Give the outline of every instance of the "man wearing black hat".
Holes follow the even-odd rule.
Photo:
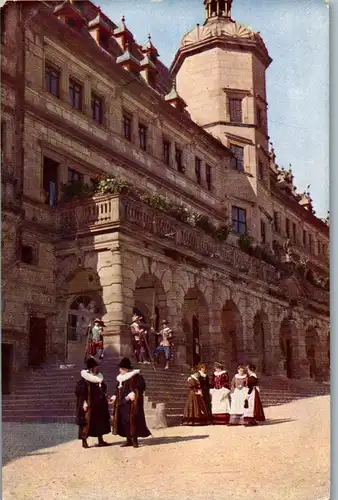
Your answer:
[[[117,377],[117,384],[116,393],[112,398],[114,405],[113,434],[118,435],[127,439],[123,446],[129,446],[138,447],[138,437],[147,437],[152,434],[147,427],[144,412],[144,403],[143,396],[146,386],[144,379],[140,374],[140,370],[133,368],[128,358],[123,358],[119,365],[120,373]]]
[[[106,394],[107,386],[103,380],[103,376],[99,371],[97,362],[94,357],[89,357],[87,361],[87,370],[81,370],[81,380],[77,383],[75,392],[77,400],[76,422],[79,427],[79,439],[81,439],[83,448],[88,448],[87,436],[97,437],[99,446],[105,446],[108,444],[103,441],[103,435],[110,433],[111,429],[110,417],[108,403]]]

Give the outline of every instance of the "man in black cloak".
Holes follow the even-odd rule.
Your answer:
[[[133,368],[128,358],[123,358],[119,365],[120,374],[117,377],[117,383],[116,392],[112,399],[114,403],[113,434],[128,438],[122,446],[129,446],[138,447],[138,437],[147,437],[152,434],[147,427],[144,412],[144,401],[143,396],[146,386],[144,379],[140,374],[140,370]]]
[[[110,433],[111,426],[109,410],[106,392],[108,388],[103,380],[103,375],[99,372],[98,363],[93,357],[89,357],[87,361],[87,370],[81,370],[81,378],[77,384],[75,392],[77,399],[76,423],[79,427],[79,433],[78,438],[82,440],[82,444],[83,448],[88,448],[87,436],[97,437],[99,446],[107,446],[107,444],[103,439],[103,435]]]

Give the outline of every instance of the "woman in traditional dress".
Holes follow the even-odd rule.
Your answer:
[[[214,367],[215,369],[211,381],[211,387],[210,391],[212,404],[212,418],[213,424],[218,425],[226,425],[229,423],[230,415],[230,390],[229,377],[227,371],[223,367],[222,363],[215,363]]]
[[[133,368],[128,358],[123,358],[119,365],[119,369],[120,373],[117,377],[117,382],[116,393],[111,399],[114,404],[113,433],[126,438],[126,442],[121,446],[132,446],[135,448],[139,447],[138,440],[139,437],[149,437],[151,434],[146,424],[144,409],[144,400],[143,395],[146,388],[145,380],[140,374],[140,370]]]
[[[244,403],[246,399],[248,391],[247,386],[247,376],[244,365],[238,365],[237,370],[237,374],[233,377],[231,385],[232,394],[231,395],[231,405],[229,425],[244,425]]]
[[[79,427],[79,439],[81,439],[83,448],[89,448],[87,441],[88,436],[97,437],[99,446],[105,446],[108,444],[103,441],[103,435],[107,434],[111,432],[111,426],[109,410],[106,392],[107,386],[103,380],[103,376],[99,371],[97,361],[91,356],[87,361],[87,370],[81,370],[81,380],[77,383],[75,392],[77,399],[77,403],[76,422]]]
[[[203,398],[200,381],[199,380],[199,373],[197,368],[193,368],[191,371],[191,375],[188,379],[188,387],[189,389],[187,402],[184,410],[183,425],[208,425],[208,418],[207,409]]]
[[[247,398],[245,403],[244,418],[244,422],[246,426],[253,425],[257,425],[257,423],[265,421],[265,417],[263,408],[260,397],[260,393],[258,385],[259,381],[256,372],[256,367],[253,365],[248,365],[246,369],[248,374],[248,380],[247,384],[248,388],[248,393]]]
[[[211,406],[210,387],[209,377],[208,377],[206,364],[202,363],[201,362],[198,366],[199,372],[199,380],[201,388],[202,394],[206,407],[207,411],[208,421],[211,422],[212,420]]]

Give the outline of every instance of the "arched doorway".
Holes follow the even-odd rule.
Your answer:
[[[137,280],[134,293],[134,303],[133,312],[139,312],[144,319],[145,326],[149,330],[152,326],[157,333],[161,328],[161,322],[163,319],[167,319],[167,310],[166,295],[162,284],[155,275],[148,274],[144,274]],[[158,344],[158,336],[154,334],[149,336],[149,346],[152,351]]]
[[[319,355],[320,346],[319,339],[316,328],[311,328],[307,330],[305,338],[306,355],[309,363],[309,375],[311,379],[316,379],[317,375],[318,364],[317,359]]]
[[[195,287],[188,290],[184,298],[182,326],[186,339],[186,361],[190,366],[194,366],[201,361],[203,354],[201,346],[201,337],[207,333],[209,325],[208,307],[205,299],[202,293]]]
[[[223,361],[228,369],[233,370],[239,361],[239,353],[242,349],[243,328],[241,315],[236,305],[232,300],[228,300],[225,304],[222,310],[221,330],[224,355],[223,353]]]
[[[279,339],[281,352],[285,360],[285,365],[284,367],[288,378],[293,378],[294,374],[294,365],[295,351],[294,353],[295,348],[293,340],[292,330],[292,326],[289,319],[286,319],[282,322]]]
[[[86,337],[88,326],[96,316],[102,316],[101,305],[101,299],[95,296],[86,295],[82,295],[75,298],[71,304],[68,312],[67,333],[67,338],[68,342],[83,342],[83,338]]]
[[[267,345],[268,323],[268,317],[264,312],[260,311],[255,315],[253,328],[254,338],[254,345],[258,358],[258,364],[257,368],[260,373],[263,374],[267,373],[267,362],[266,349]]]

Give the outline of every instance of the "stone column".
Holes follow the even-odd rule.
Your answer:
[[[299,317],[297,320],[290,320],[290,323],[292,331],[293,360],[293,366],[294,378],[305,379],[310,379],[309,370],[309,362],[307,358],[306,348],[305,333],[303,322]]]
[[[119,355],[123,352],[124,338],[124,329],[123,292],[122,265],[121,252],[117,244],[109,251],[105,251],[98,253],[98,265],[100,280],[102,287],[102,298],[105,311],[103,318],[105,324],[104,335],[105,348]]]

